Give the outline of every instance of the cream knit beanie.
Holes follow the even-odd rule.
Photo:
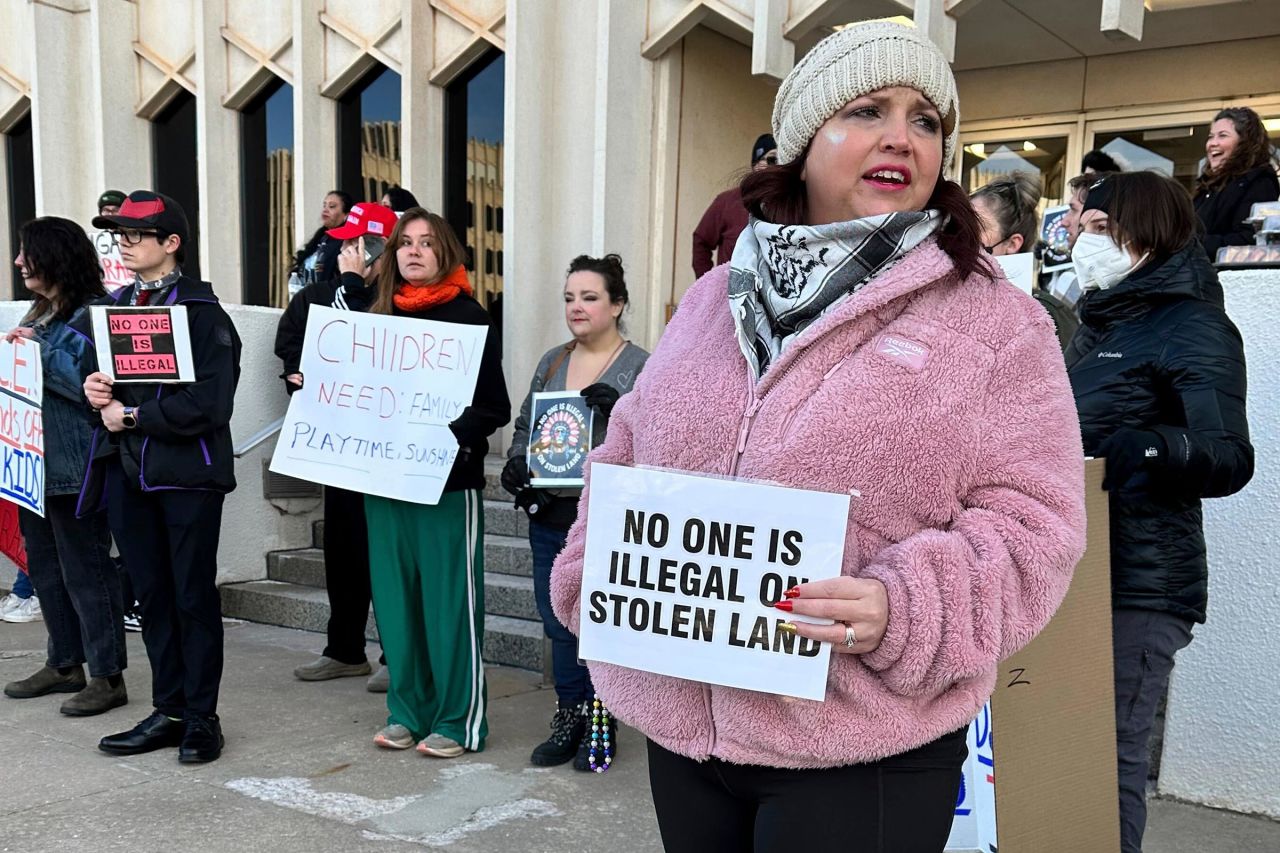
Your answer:
[[[913,27],[887,21],[873,21],[851,25],[825,38],[799,61],[779,87],[771,119],[780,165],[797,159],[820,127],[845,104],[858,97],[886,87],[905,86],[921,91],[942,115],[944,139],[943,170],[950,163],[957,136],[959,110],[955,80],[947,60],[935,44]]]

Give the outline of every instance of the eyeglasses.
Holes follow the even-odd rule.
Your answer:
[[[161,233],[154,231],[144,231],[137,229],[119,229],[111,232],[113,239],[117,245],[122,245],[131,246],[139,244],[144,237],[155,237],[158,241],[162,239]]]

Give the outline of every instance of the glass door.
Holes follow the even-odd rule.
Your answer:
[[[1000,128],[961,134],[959,149],[953,169],[961,186],[970,193],[993,181],[1007,178],[1015,172],[1026,172],[1038,177],[1042,184],[1041,209],[1060,204],[1065,197],[1066,182],[1077,174],[1079,155],[1075,150],[1077,124],[1062,124],[1019,128]]]

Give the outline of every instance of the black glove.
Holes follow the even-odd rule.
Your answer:
[[[596,383],[586,387],[580,392],[585,399],[586,404],[590,407],[595,409],[604,417],[608,418],[620,395],[616,389],[605,383]]]
[[[1102,488],[1109,490],[1122,488],[1139,472],[1160,466],[1166,461],[1167,449],[1164,438],[1158,432],[1129,428],[1122,428],[1104,440],[1098,449],[1097,455],[1106,458],[1106,470]]]
[[[505,490],[514,495],[529,487],[530,481],[527,460],[522,454],[509,458],[500,475],[500,483]]]

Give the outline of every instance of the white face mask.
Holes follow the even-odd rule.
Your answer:
[[[1079,285],[1085,291],[1108,289],[1121,281],[1138,267],[1146,258],[1145,254],[1135,262],[1127,251],[1105,235],[1086,233],[1079,236],[1072,250],[1072,261]]]

